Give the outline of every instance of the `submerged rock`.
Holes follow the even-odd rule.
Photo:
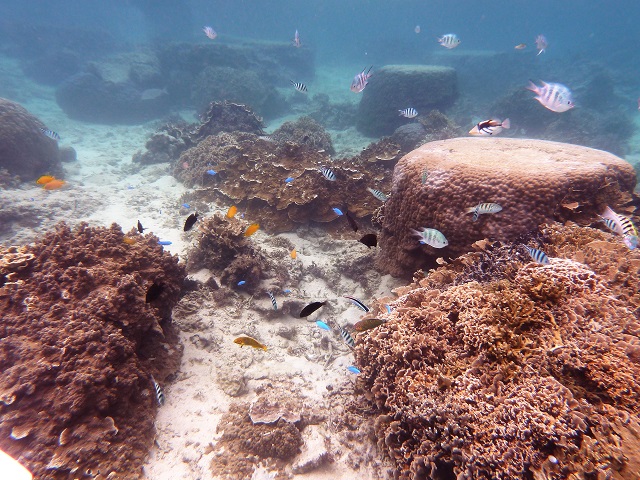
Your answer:
[[[407,276],[433,262],[436,256],[456,255],[469,251],[474,241],[482,239],[512,240],[535,229],[543,222],[570,220],[586,223],[594,222],[608,204],[614,209],[630,200],[637,176],[629,163],[609,153],[580,146],[544,141],[501,138],[458,138],[428,143],[404,156],[394,169],[392,193],[383,210],[382,233],[379,238],[380,251],[378,265],[396,276]],[[446,248],[436,249],[420,244],[410,231],[430,227],[441,231],[449,242]],[[480,216],[476,222],[466,210],[483,202],[497,203],[504,209],[499,213]],[[426,180],[423,185],[423,175],[426,171]]]
[[[411,121],[399,115],[399,110],[411,107],[415,108],[422,115],[433,109],[443,109],[451,105],[457,97],[457,81],[456,72],[453,68],[434,66],[412,65],[389,65],[375,71],[363,93],[358,109],[357,124],[357,129],[365,135],[374,136],[391,135],[396,128]]]

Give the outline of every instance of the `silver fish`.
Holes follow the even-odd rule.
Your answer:
[[[539,55],[545,51],[548,45],[547,41],[544,35],[540,34],[535,38],[536,47],[538,51],[537,55]]]
[[[385,194],[381,191],[376,189],[368,188],[366,189],[377,199],[385,203],[388,199],[387,195]]]
[[[163,406],[165,402],[165,396],[163,390],[160,386],[155,380],[152,375],[151,379],[153,383],[154,389],[156,394],[156,398],[159,405],[159,406]]]
[[[268,291],[265,293],[267,293],[271,300],[272,305],[274,310],[277,310],[277,303],[275,298],[272,292]]]
[[[479,215],[484,214],[490,214],[497,213],[502,211],[502,207],[498,204],[494,203],[480,203],[473,207],[469,207],[466,211],[466,213],[473,213],[473,220],[474,222],[478,220]]]
[[[422,228],[421,230],[417,230],[411,229],[412,233],[418,237],[421,244],[426,244],[434,248],[443,248],[448,245],[448,241],[445,237],[440,231],[436,229],[426,228]]]
[[[203,27],[203,29],[204,34],[210,39],[213,40],[217,37],[217,34],[212,27],[208,26]]]
[[[337,178],[335,174],[330,168],[323,166],[320,170],[322,174],[327,180],[332,181],[336,181]]]
[[[42,128],[40,128],[40,130],[43,134],[52,139],[57,141],[61,139],[60,135],[56,132],[48,129]]]
[[[461,41],[456,34],[450,33],[452,34],[446,34],[439,38],[438,39],[439,44],[448,49],[453,49],[460,45]]]
[[[574,108],[575,105],[573,101],[571,91],[564,85],[557,83],[549,83],[541,82],[543,86],[539,87],[530,81],[528,86],[526,88],[538,95],[534,98],[539,101],[545,108],[555,112],[561,113]]]
[[[343,327],[340,327],[340,333],[343,339],[347,345],[351,348],[355,348],[355,341],[348,331]]]
[[[297,29],[295,31],[294,38],[292,42],[293,46],[297,48],[301,47],[301,43],[299,33]]]
[[[638,235],[638,230],[630,219],[613,211],[610,207],[607,207],[601,216],[603,221],[607,227],[617,234],[623,236],[623,241],[628,248],[632,250],[638,247],[640,242],[640,238]]]
[[[550,261],[547,255],[542,251],[525,245],[525,247],[533,260],[538,263],[545,265],[550,263]]]
[[[399,110],[399,115],[410,119],[415,118],[418,114],[417,110],[414,108],[410,107],[403,110]]]
[[[290,82],[294,87],[296,90],[302,93],[307,93],[307,88],[305,84],[299,82],[295,82],[291,80],[290,81]]]
[[[352,92],[357,93],[362,92],[368,83],[368,79],[373,75],[370,73],[372,66],[365,72],[365,70],[355,76],[353,80],[350,88]]]

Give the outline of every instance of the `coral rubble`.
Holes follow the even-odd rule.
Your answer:
[[[543,222],[572,220],[587,224],[595,221],[607,205],[616,208],[629,202],[636,182],[636,175],[631,165],[609,153],[578,146],[544,141],[501,138],[458,138],[426,144],[403,157],[394,169],[392,194],[384,206],[378,265],[396,276],[409,276],[416,270],[432,264],[436,255],[456,255],[470,250],[472,243],[483,238],[507,241],[534,230]],[[449,241],[448,247],[438,250],[420,244],[411,234],[411,230],[424,227],[439,229]],[[492,215],[481,215],[477,222],[466,210],[483,202],[494,202],[502,206],[503,211]]]
[[[5,170],[8,174],[19,176],[23,181],[36,179],[41,175],[48,173],[60,176],[62,172],[57,142],[43,134],[40,129],[47,128],[44,124],[20,105],[9,100],[0,98],[0,169]]]
[[[177,368],[181,354],[176,335],[169,321],[171,310],[179,298],[185,273],[177,258],[163,251],[153,235],[141,236],[133,231],[125,236],[117,225],[106,228],[94,228],[82,223],[73,230],[62,223],[37,242],[23,247],[0,248],[0,311],[3,319],[0,328],[0,446],[25,464],[37,478],[82,478],[99,474],[103,478],[136,478],[153,439],[153,423],[157,406],[151,374],[160,383]],[[158,299],[148,300],[147,293],[154,283],[162,288]]]
[[[542,238],[552,243],[541,246],[552,257],[549,266],[532,262],[522,247],[494,242],[477,242],[478,251],[465,255],[398,290],[400,296],[387,323],[359,337],[355,351],[367,404],[375,410],[378,442],[396,464],[396,479],[592,478],[636,479],[640,458],[640,320],[637,312],[640,292],[640,252],[627,250],[615,236],[592,228],[553,224],[543,227]],[[491,273],[481,265],[497,265]]]

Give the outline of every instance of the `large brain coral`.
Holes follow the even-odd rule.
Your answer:
[[[175,257],[163,251],[153,236],[128,235],[128,243],[119,227],[94,228],[82,223],[74,230],[62,223],[36,243],[20,248],[0,248],[0,372],[0,447],[20,460],[38,478],[85,478],[99,474],[101,478],[138,478],[142,463],[153,440],[153,423],[156,411],[156,401],[151,374],[160,382],[178,366],[181,352],[175,332],[167,321],[180,295],[184,270]],[[158,299],[147,298],[147,292],[154,283],[163,287]]]
[[[635,171],[629,163],[609,153],[580,146],[544,141],[501,138],[459,138],[428,143],[404,156],[395,167],[391,197],[384,207],[378,266],[397,276],[409,276],[416,270],[429,265],[435,255],[455,255],[469,251],[472,243],[483,238],[511,241],[546,222],[572,220],[587,224],[595,220],[608,204],[614,209],[630,200],[636,181]],[[411,229],[419,229],[423,227],[439,229],[449,241],[448,247],[438,250],[420,244],[411,233]],[[484,202],[498,203],[503,210],[497,214],[480,215],[476,222],[466,210]]]
[[[620,252],[627,260],[615,262],[605,276],[571,258],[552,258],[549,266],[532,263],[522,247],[493,245],[439,268],[403,290],[387,323],[359,337],[355,352],[363,386],[373,407],[377,410],[376,430],[380,445],[396,463],[396,474],[399,479],[636,478],[639,463],[640,365],[640,320],[634,312],[639,293],[640,252]],[[579,245],[587,245],[589,250],[582,258],[589,262],[597,245],[610,244],[609,252],[615,250],[620,240],[593,228],[546,226],[545,237],[557,242],[544,247],[546,251],[579,254]],[[487,275],[478,264],[501,264],[492,275]],[[595,270],[603,269],[604,259],[596,259]]]

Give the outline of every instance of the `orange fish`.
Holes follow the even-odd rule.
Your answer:
[[[123,239],[123,242],[128,245],[133,245],[135,244],[137,240],[134,238],[125,236]]]
[[[290,255],[292,259],[296,259],[297,257],[297,253],[295,249],[293,249],[290,253]]]
[[[37,179],[36,183],[40,185],[43,185],[55,179],[56,178],[50,175],[42,175]]]
[[[237,212],[237,207],[235,206],[230,206],[226,214],[226,217],[230,219],[234,217]]]
[[[60,188],[65,185],[66,182],[64,180],[54,179],[44,184],[43,187],[46,190],[55,190]]]
[[[255,224],[252,224],[248,227],[247,228],[244,234],[245,237],[248,237],[254,234],[259,228],[260,227],[258,223],[253,223]]]
[[[527,46],[526,44],[522,43],[517,45],[514,48],[518,50],[521,50],[526,48]]]
[[[262,349],[267,352],[267,347],[253,338],[248,336],[242,336],[235,339],[233,342],[241,346],[250,346],[257,349]]]

